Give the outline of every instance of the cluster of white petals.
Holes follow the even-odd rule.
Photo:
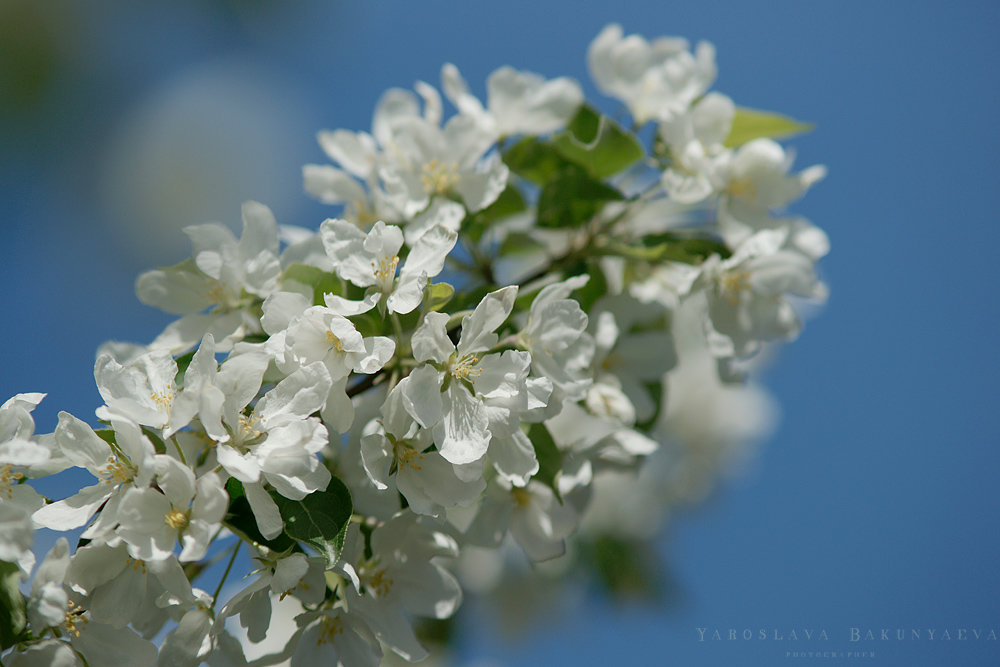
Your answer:
[[[702,497],[721,465],[771,424],[774,407],[749,377],[760,350],[800,335],[800,302],[821,302],[827,294],[816,265],[830,247],[824,231],[785,210],[825,175],[823,166],[792,171],[792,152],[773,140],[802,128],[786,118],[761,112],[772,129],[747,135],[746,113],[712,86],[716,73],[714,47],[674,38],[647,40],[611,24],[590,45],[588,60],[596,87],[624,104],[635,126],[627,130],[586,102],[578,82],[502,67],[488,77],[486,103],[476,98],[454,64],[441,70],[441,92],[427,83],[386,92],[375,109],[371,132],[323,131],[317,139],[331,163],[304,167],[305,190],[338,210],[313,230],[280,226],[266,205],[245,203],[240,238],[218,223],[187,227],[193,255],[179,264],[141,274],[135,286],[139,300],[180,317],[148,345],[107,342],[98,352],[93,374],[102,400],[91,421],[61,412],[53,434],[36,434],[32,412],[45,395],[21,393],[0,405],[0,554],[4,665],[377,665],[390,652],[410,662],[430,653],[419,618],[448,619],[460,608],[464,589],[482,592],[514,581],[519,562],[601,570],[609,561],[586,556],[608,540],[627,550],[649,539],[673,506]],[[73,468],[93,481],[49,499],[37,494],[31,481]],[[38,566],[31,546],[37,528],[72,532],[77,542],[61,536]]]

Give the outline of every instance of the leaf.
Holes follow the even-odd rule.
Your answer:
[[[6,650],[19,642],[26,627],[25,599],[19,588],[20,574],[18,566],[14,563],[0,562],[0,650]]]
[[[300,501],[291,500],[279,495],[273,495],[285,524],[285,532],[289,537],[308,544],[316,549],[326,560],[328,569],[335,566],[343,549],[346,532],[353,510],[351,495],[345,484],[334,476],[325,490],[313,492]]]
[[[462,225],[463,234],[473,241],[478,242],[486,229],[492,222],[511,216],[525,210],[527,206],[522,195],[518,189],[512,185],[508,184],[495,201],[484,209],[468,216],[466,220]]]
[[[539,465],[539,471],[532,477],[550,487],[561,503],[563,501],[556,482],[556,478],[562,467],[562,453],[557,447],[546,426],[541,423],[535,423],[530,426],[528,433],[529,438],[532,442]]]
[[[543,185],[550,181],[554,174],[572,166],[572,162],[568,160],[551,144],[529,136],[521,139],[503,154],[503,160],[514,173],[530,181]]]
[[[439,311],[453,298],[456,289],[449,283],[443,282],[428,285],[425,290],[423,304],[424,312]]]
[[[323,271],[316,267],[301,263],[293,263],[282,272],[282,280],[294,281],[313,288],[314,294],[313,305],[325,305],[323,294],[330,293],[342,296],[342,282],[336,274]]]
[[[572,167],[566,169],[544,186],[540,194],[538,204],[538,225],[545,227],[579,227],[590,221],[606,202],[622,200],[623,196],[619,191],[593,178],[581,167]]]
[[[654,601],[662,601],[670,588],[668,579],[657,557],[655,546],[648,541],[638,540],[629,540],[604,534],[596,538],[585,550],[599,580],[606,592],[618,599],[634,599]]]
[[[724,143],[726,147],[737,147],[759,138],[784,138],[810,131],[815,126],[810,123],[804,123],[777,113],[739,107],[737,107],[730,134]]]
[[[595,178],[605,178],[621,172],[642,158],[644,154],[643,147],[632,133],[623,129],[609,118],[600,114],[590,106],[583,105],[568,125],[566,130],[553,138],[553,144],[560,155],[583,167]]]
[[[261,545],[279,554],[301,549],[291,538],[284,534],[279,535],[270,541],[262,536],[257,526],[256,519],[247,499],[241,482],[234,478],[230,478],[226,483],[226,490],[230,498],[230,505],[223,524],[248,541]]]

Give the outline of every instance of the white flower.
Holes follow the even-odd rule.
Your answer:
[[[369,627],[358,615],[350,613],[343,609],[337,608],[304,613],[295,620],[304,626],[290,662],[291,667],[313,667],[317,665],[329,665],[333,667],[376,667],[381,664],[383,656],[381,646]]]
[[[340,276],[360,287],[372,287],[374,292],[380,295],[379,305],[394,313],[407,314],[419,305],[423,297],[423,291],[428,279],[437,275],[442,270],[445,259],[457,240],[457,233],[438,225],[420,236],[401,267],[399,253],[403,243],[403,234],[399,227],[378,221],[367,235],[352,224],[342,220],[332,219],[324,222],[320,231],[326,250]]]
[[[327,369],[322,362],[315,362],[295,371],[263,396],[249,414],[245,414],[244,409],[259,389],[263,369],[244,369],[242,363],[233,366],[238,392],[227,396],[223,418],[231,433],[231,438],[215,447],[219,464],[231,475],[242,483],[262,535],[270,539],[281,533],[283,525],[277,506],[263,486],[264,482],[270,483],[282,496],[298,501],[310,493],[326,487],[331,475],[315,455],[328,443],[327,430],[321,421],[311,416],[325,405],[332,385]],[[229,370],[227,365],[245,357],[250,358],[253,366],[253,355],[244,355],[224,363],[220,375]]]
[[[404,378],[389,394],[382,407],[380,420],[371,422],[361,440],[361,454],[366,473],[376,487],[382,490],[387,489],[390,475],[395,471],[395,480],[399,491],[407,500],[410,509],[416,513],[440,516],[447,507],[470,504],[478,499],[486,484],[480,477],[470,480],[464,480],[456,474],[455,466],[446,460],[436,451],[426,451],[432,444],[431,430],[421,428],[404,409],[403,398],[409,378]]]
[[[53,664],[38,661],[46,658],[57,664],[77,664],[70,661],[78,653],[86,658],[87,664],[118,665],[125,667],[148,667],[156,661],[156,647],[127,628],[117,628],[91,620],[81,605],[71,599],[64,585],[70,558],[68,544],[64,537],[60,537],[37,570],[32,585],[28,605],[28,618],[33,635],[40,636],[51,627],[66,635],[70,645],[46,643],[42,648],[31,650],[18,659],[14,664],[34,665]]]
[[[459,344],[451,343],[446,330],[448,315],[430,311],[412,337],[413,355],[417,361],[428,362],[412,371],[402,394],[404,407],[421,426],[432,429],[438,450],[445,459],[454,464],[467,464],[482,459],[492,438],[490,414],[485,401],[516,398],[523,402],[519,409],[527,409],[526,379],[530,358],[527,353],[510,351],[501,354],[484,354],[499,342],[495,331],[507,318],[513,307],[517,286],[510,286],[486,295],[471,315],[464,316]],[[498,406],[505,416],[510,416],[510,408]]]
[[[771,211],[781,208],[802,196],[811,186],[825,177],[826,169],[823,165],[815,165],[797,173],[789,174],[794,156],[791,152],[786,152],[781,145],[770,139],[756,139],[738,148],[728,161],[722,176],[724,180],[725,199],[720,210],[720,229],[730,246],[739,245],[756,230],[772,226]]]
[[[522,487],[512,485],[498,477],[489,487],[473,523],[466,532],[465,536],[471,543],[483,546],[498,547],[509,530],[533,561],[544,561],[559,557],[565,553],[565,540],[574,530],[577,520],[576,510],[558,500],[551,489],[538,481],[532,480]]]
[[[117,523],[117,516],[123,496],[133,485],[141,488],[149,485],[154,471],[154,447],[134,422],[110,414],[115,444],[114,449],[87,424],[62,411],[55,434],[56,445],[71,465],[85,468],[101,481],[96,484],[82,489],[68,498],[48,504],[35,512],[32,518],[36,526],[59,530],[70,530],[86,524],[97,510],[104,505],[98,518],[82,535],[88,539],[108,535]]]
[[[487,109],[472,95],[457,68],[449,63],[442,68],[442,83],[446,95],[462,113],[478,119],[486,131],[494,133],[499,137],[523,134],[541,135],[554,131],[566,125],[583,102],[582,90],[577,82],[565,77],[549,80],[530,72],[522,72],[506,66],[495,70],[487,80]]]
[[[660,123],[659,134],[670,149],[671,165],[663,172],[662,181],[663,187],[671,199],[682,204],[695,204],[716,194],[725,186],[725,173],[729,152],[723,145],[730,132],[735,110],[733,102],[726,96],[713,92],[706,95],[691,107],[667,117]]]
[[[255,330],[253,319],[244,313],[244,308],[252,303],[255,298],[262,298],[277,290],[281,271],[277,225],[271,212],[265,205],[248,201],[243,207],[243,233],[239,242],[226,227],[216,223],[186,227],[185,231],[194,244],[194,258],[176,266],[143,273],[136,282],[136,293],[141,302],[184,317],[169,326],[150,346],[178,353],[194,345],[208,332],[213,334],[221,351],[226,351],[249,330]]]
[[[348,590],[346,597],[348,608],[363,618],[380,641],[411,662],[422,660],[428,654],[416,638],[405,612],[438,619],[450,617],[461,603],[462,596],[459,584],[447,570],[436,562],[437,557],[457,557],[458,549],[454,539],[435,529],[412,513],[403,512],[376,528],[371,534],[371,558],[364,558],[362,539],[358,530],[349,530],[342,559],[346,562],[357,564],[355,568],[360,586],[358,591]]]
[[[478,211],[494,202],[506,186],[509,170],[499,159],[484,157],[496,140],[495,134],[485,129],[476,117],[461,113],[451,118],[443,129],[436,124],[414,116],[400,118],[391,124],[391,137],[384,153],[385,161],[379,172],[388,200],[409,219],[427,207],[435,196],[457,195],[471,213]]]
[[[661,119],[686,108],[706,91],[715,79],[716,71],[714,47],[706,42],[699,42],[693,55],[689,50],[687,41],[680,38],[659,38],[649,43],[639,35],[624,37],[621,25],[610,24],[594,39],[588,50],[588,64],[595,82],[601,91],[626,103],[637,125],[651,120]]]
[[[561,282],[545,286],[534,299],[530,308],[527,323],[518,338],[519,345],[531,353],[532,368],[535,373],[549,379],[559,393],[553,397],[554,415],[563,400],[577,401],[583,397],[592,380],[590,368],[594,353],[594,339],[586,332],[588,317],[577,302],[569,297],[572,292],[584,286],[588,280],[588,276],[577,276]]]
[[[741,244],[730,258],[723,260],[713,255],[702,266],[703,276],[700,280],[708,300],[709,340],[713,353],[718,357],[745,357],[757,351],[763,341],[795,338],[802,325],[793,307],[784,297],[785,293],[818,300],[825,298],[826,289],[817,277],[813,261],[796,250],[786,248],[790,233],[785,229],[769,229],[758,232]]]
[[[228,508],[228,498],[217,475],[210,472],[196,481],[191,469],[171,457],[156,456],[156,483],[160,490],[149,488],[133,488],[126,491],[118,515],[120,523],[116,533],[127,543],[132,558],[147,561],[163,560],[170,557],[178,540],[183,546],[178,560],[185,561],[200,560],[205,554],[212,536],[218,528]]]

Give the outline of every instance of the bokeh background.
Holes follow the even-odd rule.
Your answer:
[[[1000,307],[998,197],[1000,5],[994,2],[814,3],[768,0],[729,2],[346,2],[243,0],[0,0],[0,401],[23,390],[49,393],[36,412],[39,433],[53,430],[59,409],[90,419],[100,400],[92,379],[94,350],[107,339],[148,342],[169,318],[138,303],[131,289],[138,272],[186,258],[189,248],[180,228],[216,219],[238,228],[240,202],[252,198],[270,205],[281,222],[314,227],[331,212],[302,194],[300,165],[325,160],[313,137],[320,128],[366,130],[380,92],[421,79],[437,84],[441,64],[454,61],[479,95],[491,70],[506,64],[552,76],[573,75],[597,98],[584,64],[587,44],[607,22],[620,22],[628,32],[709,40],[716,45],[720,76],[715,88],[745,106],[775,110],[816,123],[816,131],[794,140],[798,167],[824,162],[831,175],[793,208],[828,231],[834,250],[821,265],[831,300],[764,377],[783,411],[776,433],[720,483],[704,503],[673,515],[657,545],[657,558],[669,576],[669,593],[661,602],[618,602],[589,587],[516,639],[498,630],[496,619],[473,606],[458,628],[456,657],[465,664],[795,664],[788,651],[874,652],[874,657],[817,659],[823,664],[1000,665],[1000,641],[984,640],[990,629],[1000,635],[1000,428],[997,417]],[[869,629],[906,629],[907,640],[850,642],[850,628]],[[937,629],[935,639],[910,640],[911,629]],[[713,631],[739,633],[737,641],[709,641]],[[827,631],[829,641],[804,640],[803,630]]]

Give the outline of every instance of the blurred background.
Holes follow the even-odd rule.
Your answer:
[[[716,44],[720,90],[744,106],[773,110],[816,123],[816,131],[794,140],[798,167],[826,163],[831,174],[792,209],[828,231],[834,250],[821,265],[832,298],[795,343],[785,346],[764,379],[782,411],[775,433],[728,473],[702,503],[670,516],[652,556],[662,577],[661,595],[619,598],[588,582],[572,586],[573,595],[545,606],[524,598],[544,613],[516,635],[491,609],[470,601],[454,635],[454,656],[459,664],[780,664],[808,651],[833,654],[823,663],[1000,665],[1000,517],[997,326],[1000,322],[997,207],[1000,5],[993,2],[905,3],[698,2],[343,2],[251,0],[0,0],[0,402],[17,392],[48,392],[35,414],[39,433],[52,431],[60,409],[89,420],[100,401],[92,375],[95,348],[108,339],[148,342],[169,322],[168,316],[143,306],[133,296],[133,280],[142,270],[178,262],[190,254],[183,226],[216,220],[239,230],[240,203],[251,198],[271,206],[280,222],[315,228],[332,211],[302,194],[300,165],[326,161],[314,139],[319,129],[369,130],[373,106],[384,89],[425,80],[437,86],[442,63],[455,62],[480,97],[488,74],[505,63],[551,76],[572,75],[609,111],[616,108],[591,85],[584,60],[589,41],[610,21],[648,37],[675,35]],[[893,640],[864,640],[886,628]]]

